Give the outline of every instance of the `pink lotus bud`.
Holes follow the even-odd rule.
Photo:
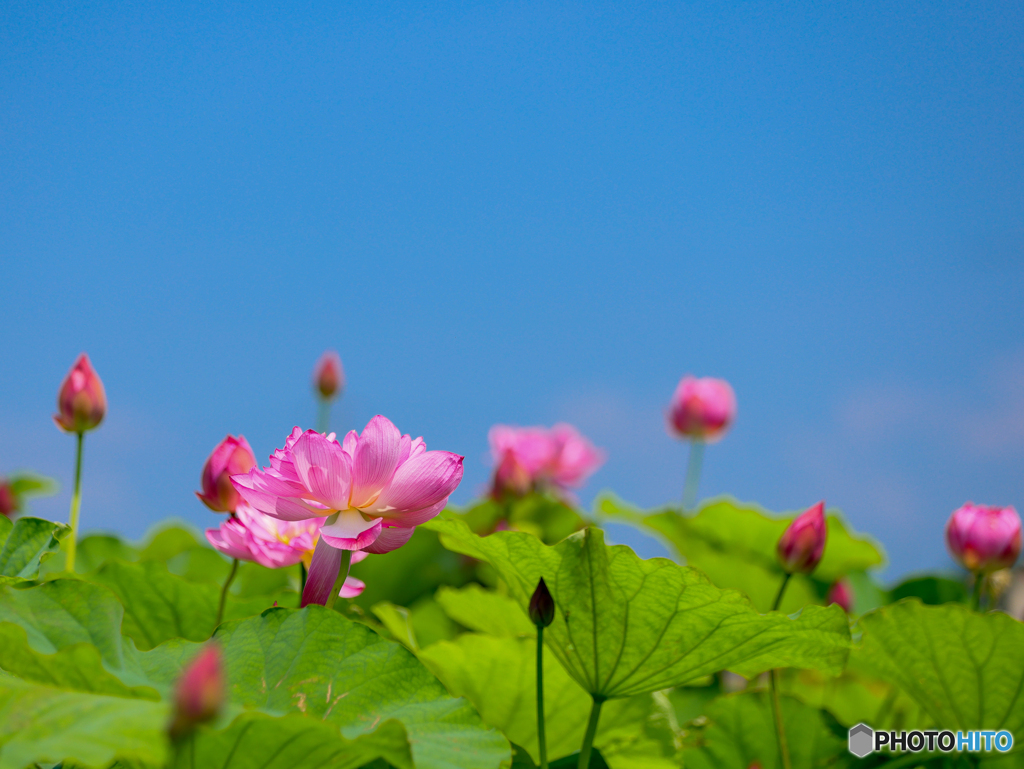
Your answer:
[[[240,496],[231,481],[231,476],[246,473],[257,464],[252,450],[243,436],[234,437],[229,434],[211,453],[204,466],[201,477],[202,492],[196,492],[197,497],[213,511],[233,513],[240,503]]]
[[[853,594],[849,581],[844,578],[833,584],[828,593],[826,600],[826,605],[837,604],[848,614],[852,612],[853,600]]]
[[[98,426],[104,418],[107,406],[104,388],[100,379],[92,367],[87,355],[83,352],[76,361],[61,386],[58,396],[58,404],[59,414],[54,416],[54,420],[59,427],[68,432],[85,432]]]
[[[318,391],[321,397],[327,400],[333,399],[345,387],[345,379],[341,359],[335,351],[326,351],[317,362],[314,371],[313,381],[314,389]]]
[[[945,533],[948,547],[953,556],[967,569],[974,572],[990,572],[1012,566],[1020,553],[1022,544],[1021,520],[1014,508],[978,505],[968,502],[952,514],[947,523]]]
[[[18,510],[20,506],[18,498],[8,480],[4,478],[0,478],[0,515],[9,516]]]
[[[733,389],[725,380],[710,378],[698,378],[688,375],[682,378],[673,396],[668,415],[669,430],[681,438],[714,442],[721,438],[735,419],[737,408]]]
[[[173,738],[178,738],[191,732],[197,725],[215,719],[222,707],[225,699],[225,680],[220,649],[215,643],[208,643],[186,668],[177,684],[174,699],[174,716],[168,731]]]
[[[507,495],[518,497],[525,496],[533,487],[533,477],[528,468],[524,466],[515,452],[507,450],[495,469],[490,494],[493,499],[500,501]]]
[[[777,545],[777,551],[780,562],[787,573],[811,573],[821,560],[825,546],[827,533],[824,511],[824,500],[813,506],[799,516],[789,525],[780,538]]]

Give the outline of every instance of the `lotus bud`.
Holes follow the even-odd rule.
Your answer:
[[[539,582],[531,598],[529,605],[529,616],[531,620],[537,627],[542,628],[549,626],[553,622],[555,611],[555,604],[543,578],[540,578]]]
[[[107,406],[105,392],[102,382],[92,367],[87,355],[83,352],[76,361],[61,386],[58,396],[58,414],[54,416],[54,420],[59,427],[67,432],[80,433],[93,429],[101,423],[105,415]]]
[[[777,552],[782,567],[788,573],[811,573],[821,560],[825,546],[827,533],[824,511],[824,500],[813,506],[796,518],[787,528],[778,541]]]
[[[490,496],[497,501],[502,501],[506,496],[523,497],[533,488],[533,479],[529,470],[519,459],[514,451],[505,451],[505,453],[495,469],[492,480]]]
[[[4,478],[0,478],[0,515],[9,516],[18,511],[20,506],[18,497],[8,479]]]
[[[314,371],[313,382],[314,388],[324,400],[331,400],[342,391],[345,385],[345,379],[341,359],[335,351],[326,351],[317,362]]]
[[[1014,508],[978,505],[968,502],[953,513],[947,522],[945,534],[948,547],[953,556],[966,568],[973,572],[991,572],[1012,566],[1020,553],[1022,544],[1021,519]]]
[[[828,605],[837,604],[848,614],[852,613],[853,601],[853,593],[849,581],[844,578],[834,583],[827,594],[826,603]]]
[[[210,721],[217,717],[225,701],[225,680],[220,649],[216,644],[210,643],[200,652],[186,668],[178,682],[174,696],[174,713],[169,732],[172,738],[179,738],[188,734],[199,724]]]
[[[668,415],[669,430],[680,438],[714,442],[722,437],[735,419],[737,407],[733,389],[725,380],[710,378],[698,378],[688,375],[682,378],[672,398]]]
[[[202,492],[196,492],[197,497],[212,511],[234,513],[241,501],[239,494],[231,481],[231,476],[246,473],[256,465],[255,455],[243,435],[236,438],[229,434],[212,452],[204,465],[201,477]]]

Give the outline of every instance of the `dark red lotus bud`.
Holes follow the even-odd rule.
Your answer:
[[[549,626],[553,621],[555,613],[555,604],[543,578],[541,578],[531,598],[529,606],[529,615],[532,622],[537,626],[541,628]]]
[[[315,366],[313,380],[314,388],[324,400],[331,400],[345,387],[345,378],[341,360],[338,354],[333,351],[327,351],[321,357]]]
[[[20,506],[18,497],[9,481],[4,478],[0,478],[0,515],[9,516],[18,510]]]

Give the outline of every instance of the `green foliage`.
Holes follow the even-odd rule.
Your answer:
[[[703,503],[694,515],[685,515],[672,508],[646,515],[610,496],[605,496],[597,502],[597,511],[611,519],[630,522],[666,541],[688,564],[701,570],[719,587],[736,589],[747,594],[759,610],[766,611],[771,607],[784,575],[777,561],[776,550],[778,539],[795,516],[772,516],[756,505],[742,504],[729,498],[717,498]],[[852,533],[836,512],[827,514],[828,533],[824,555],[812,577],[797,574],[790,580],[781,610],[791,612],[809,603],[821,602],[830,584],[849,573],[863,571],[882,564],[885,560],[880,546],[864,536]]]
[[[39,574],[40,566],[59,550],[60,542],[70,531],[70,527],[32,517],[22,517],[13,522],[0,515],[0,583],[35,579]]]
[[[706,725],[699,730],[698,746],[684,750],[684,763],[687,769],[747,769],[756,762],[762,769],[779,769],[781,764],[769,696],[763,691],[725,695],[712,702],[706,710]],[[851,757],[846,751],[845,741],[831,729],[826,718],[817,710],[791,697],[781,697],[780,704],[793,769],[807,769],[848,764]]]
[[[501,531],[482,539],[473,533],[461,521],[434,521],[427,525],[442,534],[446,547],[491,562],[524,612],[539,578],[544,576],[558,607],[555,621],[545,633],[545,641],[571,675],[587,692],[604,699],[625,697],[679,685],[725,668],[747,675],[775,667],[811,667],[839,673],[845,662],[850,643],[846,616],[839,607],[808,607],[795,619],[776,613],[760,615],[741,594],[716,588],[699,572],[664,559],[641,560],[628,546],[606,547],[600,529],[588,528],[551,547],[529,534]]]
[[[864,634],[863,645],[856,653],[855,662],[883,679],[894,683],[915,700],[937,726],[953,730],[986,729],[1008,729],[1016,735],[1024,728],[1024,667],[1021,656],[1024,645],[1024,624],[998,611],[980,615],[959,604],[928,606],[915,599],[907,599],[865,615],[860,622]]]
[[[81,765],[98,769],[118,758],[128,759],[149,767],[161,767],[167,751],[161,733],[168,719],[168,706],[164,703],[83,692],[38,684],[0,675],[0,769],[20,769],[40,763],[53,763],[72,757]]]
[[[536,640],[529,638],[498,637],[469,633],[449,642],[440,642],[421,650],[420,656],[454,695],[466,697],[476,708],[485,722],[500,729],[510,740],[526,749],[534,761],[539,761],[536,714]],[[674,747],[667,702],[658,702],[648,693],[605,703],[595,743],[612,769],[622,766],[674,767]],[[545,648],[544,678],[548,755],[557,758],[578,750],[583,738],[592,702],[590,697],[565,671],[551,652]]]
[[[928,575],[929,576],[916,577],[905,580],[892,589],[891,594],[892,601],[915,597],[920,599],[922,603],[930,605],[939,605],[953,602],[966,603],[968,599],[968,592],[963,582],[956,581],[948,578]]]

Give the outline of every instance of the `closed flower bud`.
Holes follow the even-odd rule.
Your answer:
[[[833,584],[828,593],[826,600],[826,605],[837,604],[848,614],[852,612],[853,602],[853,594],[849,581],[844,578]]]
[[[550,593],[543,578],[541,578],[531,598],[529,605],[529,615],[532,622],[537,626],[541,628],[549,626],[553,621],[555,612],[555,606],[553,598]]]
[[[821,560],[825,546],[827,533],[824,511],[824,501],[813,506],[796,518],[787,528],[778,541],[777,552],[782,567],[788,573],[811,573]]]
[[[315,366],[313,380],[314,388],[324,400],[331,400],[343,390],[345,383],[344,372],[339,354],[333,351],[327,351],[321,357]]]
[[[18,497],[9,481],[4,478],[0,478],[0,515],[9,516],[18,511],[20,506]]]
[[[211,642],[202,650],[186,668],[178,682],[174,696],[174,713],[169,732],[172,738],[179,738],[188,734],[198,725],[215,719],[224,705],[225,695],[225,680],[220,648]]]
[[[240,496],[231,481],[231,476],[247,473],[257,464],[251,448],[243,436],[234,437],[229,434],[212,452],[204,465],[201,477],[202,492],[196,492],[197,497],[213,511],[232,513],[240,503]]]
[[[735,395],[731,386],[725,380],[710,378],[696,378],[687,374],[680,382],[672,398],[668,415],[669,430],[679,437],[708,442],[715,442],[721,438],[734,421],[737,410]]]
[[[967,569],[974,572],[991,572],[1012,566],[1020,553],[1022,544],[1021,520],[1014,508],[978,505],[968,502],[953,513],[947,523],[945,533],[948,547],[953,556]]]
[[[61,386],[58,396],[58,414],[54,416],[54,421],[63,430],[76,433],[88,431],[98,426],[104,418],[107,406],[105,392],[102,382],[92,367],[87,355],[83,352],[76,361]]]

